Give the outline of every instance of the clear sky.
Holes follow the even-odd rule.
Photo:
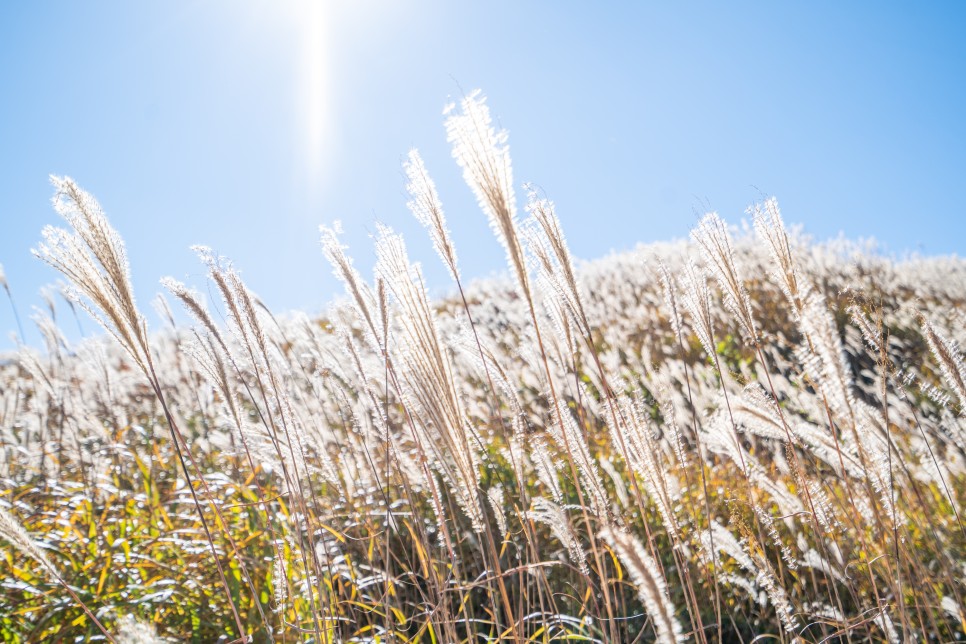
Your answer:
[[[440,111],[449,98],[479,86],[510,137],[516,181],[537,183],[554,201],[575,255],[589,259],[645,241],[684,237],[702,212],[712,208],[733,223],[762,195],[777,195],[788,223],[800,223],[814,237],[876,237],[890,253],[964,254],[966,248],[966,3],[779,3],[434,2],[185,1],[0,3],[0,257],[23,318],[40,302],[39,288],[58,277],[30,254],[45,224],[60,222],[50,206],[49,173],[70,175],[98,198],[127,243],[137,295],[145,311],[166,274],[202,287],[203,270],[188,246],[202,243],[233,259],[248,283],[274,311],[319,311],[340,290],[318,247],[317,225],[341,219],[356,263],[367,276],[373,263],[369,234],[378,220],[402,231],[435,290],[448,286],[429,241],[406,210],[401,162],[410,147],[419,147],[441,193],[466,276],[483,276],[504,270],[504,257],[449,154]],[[0,303],[0,349],[12,347],[13,318],[5,298]]]

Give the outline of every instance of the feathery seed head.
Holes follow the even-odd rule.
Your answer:
[[[321,240],[323,251],[333,269],[333,273],[343,284],[354,305],[354,309],[368,336],[375,346],[385,351],[385,339],[379,332],[379,325],[373,311],[376,306],[376,299],[371,289],[365,282],[354,267],[352,260],[345,252],[346,248],[337,237],[342,231],[341,223],[337,220],[332,227],[320,226]]]
[[[142,370],[147,374],[151,359],[147,341],[147,329],[145,321],[136,307],[125,248],[122,240],[92,196],[78,187],[71,178],[50,177],[56,191],[52,201],[55,209],[71,226],[71,231],[47,225],[42,232],[44,240],[33,253],[43,261],[63,274],[71,282],[66,295],[83,308],[104,328],[108,331],[131,356]]]
[[[428,173],[421,157],[416,149],[412,149],[404,166],[408,181],[407,190],[410,196],[407,206],[419,222],[429,231],[434,247],[446,265],[455,281],[460,279],[455,248],[452,242],[440,200],[434,183]]]
[[[961,413],[966,413],[966,364],[956,342],[947,338],[937,330],[933,323],[928,320],[923,313],[919,312],[917,316],[928,345],[941,370],[943,376],[948,386],[954,391],[960,402]]]
[[[523,251],[518,236],[516,225],[516,202],[513,186],[512,171],[506,131],[493,128],[489,109],[480,91],[476,89],[460,101],[460,112],[456,111],[454,103],[445,109],[447,137],[453,148],[453,156],[463,171],[464,179],[476,196],[481,207],[488,216],[491,226],[506,251],[509,264],[525,297],[529,298],[530,288]]]
[[[702,252],[706,265],[710,267],[724,294],[726,305],[738,319],[751,341],[757,342],[758,336],[749,296],[738,274],[733,250],[727,228],[723,220],[714,212],[710,212],[703,218],[696,229],[692,230],[691,236]]]
[[[58,581],[54,567],[43,551],[22,526],[18,519],[6,510],[0,506],[0,537],[10,543],[14,548],[41,565],[44,570],[44,574],[53,581]]]
[[[610,546],[627,569],[630,577],[638,590],[638,594],[654,624],[657,640],[663,644],[669,644],[683,640],[683,630],[675,615],[675,608],[668,596],[667,583],[657,564],[640,541],[631,535],[615,528],[607,527],[602,530],[601,535]]]

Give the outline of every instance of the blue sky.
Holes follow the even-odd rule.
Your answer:
[[[10,2],[0,5],[0,256],[23,318],[41,301],[38,290],[58,277],[30,255],[44,224],[60,222],[50,206],[49,173],[70,175],[97,197],[127,243],[137,295],[145,311],[166,274],[203,287],[203,270],[188,246],[202,243],[233,259],[248,283],[272,309],[320,311],[339,290],[318,246],[317,225],[340,219],[358,266],[368,275],[373,260],[369,236],[378,221],[402,231],[435,290],[448,285],[427,238],[406,210],[401,162],[411,147],[419,148],[440,190],[466,276],[483,276],[504,270],[504,259],[447,148],[440,110],[451,97],[480,86],[510,138],[516,181],[537,183],[555,202],[575,255],[588,259],[648,241],[684,237],[702,212],[712,208],[733,223],[762,195],[777,195],[787,221],[820,239],[838,236],[878,238],[890,253],[965,254],[966,208],[961,192],[966,169],[966,3],[803,3],[353,2],[181,1],[162,2]],[[0,349],[9,348],[15,326],[8,302],[0,300]]]

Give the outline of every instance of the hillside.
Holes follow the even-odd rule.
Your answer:
[[[379,229],[375,278],[362,279],[332,229],[322,229],[323,249],[347,293],[323,318],[270,315],[223,257],[198,249],[219,302],[210,309],[196,292],[170,279],[161,307],[186,307],[195,325],[148,331],[130,292],[123,246],[92,197],[68,179],[57,180],[58,209],[73,229],[47,232],[40,256],[71,279],[77,300],[101,318],[111,337],[70,347],[48,315],[36,318],[47,342],[45,351],[24,350],[0,368],[0,631],[5,641],[234,641],[248,634],[256,641],[751,641],[766,634],[782,641],[953,641],[965,639],[966,537],[961,512],[966,496],[966,369],[957,343],[965,342],[966,261],[954,257],[894,260],[851,241],[817,244],[785,229],[775,199],[752,206],[753,228],[739,234],[710,213],[686,242],[655,244],[574,267],[552,204],[530,194],[525,221],[517,216],[504,140],[492,130],[484,104],[471,94],[447,123],[457,157],[508,255],[507,278],[463,284],[432,182],[414,153],[407,164],[412,204],[456,281],[453,297],[431,302],[399,235]]]

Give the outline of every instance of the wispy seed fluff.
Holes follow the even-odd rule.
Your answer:
[[[712,524],[712,530],[703,532],[701,536],[704,552],[711,554],[720,565],[719,556],[717,550],[730,556],[744,569],[755,576],[756,582],[763,588],[774,607],[779,618],[788,630],[796,629],[798,623],[783,588],[778,581],[762,549],[749,533],[746,537],[744,545],[736,539],[732,533],[715,520]],[[710,547],[713,541],[714,548]],[[746,589],[753,592],[751,588]]]
[[[532,501],[531,510],[526,513],[527,517],[533,521],[542,523],[548,526],[553,534],[567,549],[569,557],[574,565],[576,565],[582,574],[589,575],[590,572],[586,562],[586,554],[572,527],[569,517],[563,507],[544,497],[534,497]]]
[[[527,209],[531,216],[524,234],[531,252],[537,260],[538,268],[552,286],[552,291],[570,315],[580,332],[589,336],[590,329],[578,286],[572,258],[564,236],[561,224],[556,214],[553,202],[539,198],[534,190],[529,189]]]
[[[518,235],[516,220],[516,206],[507,132],[493,127],[489,110],[480,91],[475,90],[461,100],[458,113],[455,104],[450,104],[444,109],[447,137],[452,147],[454,159],[463,170],[464,179],[473,191],[481,207],[488,217],[490,224],[504,248],[511,268],[525,297],[530,298],[530,288],[524,254]]]
[[[125,246],[119,234],[110,224],[96,200],[69,178],[50,177],[56,191],[53,201],[54,208],[72,227],[73,231],[46,225],[42,232],[45,241],[32,253],[64,275],[70,283],[67,295],[87,312],[120,343],[144,372],[148,373],[151,360],[148,345],[146,324],[136,306],[131,283]]]
[[[605,517],[610,508],[596,460],[591,454],[586,437],[566,405],[550,397],[552,413],[547,425],[547,431],[563,452],[573,459],[580,477],[580,484],[588,495],[591,508],[596,517]]]
[[[505,501],[503,488],[499,485],[493,485],[487,492],[487,497],[496,520],[502,534],[507,534],[508,530],[508,526],[504,509],[504,503]]]
[[[428,230],[435,249],[449,270],[455,282],[460,280],[455,247],[451,240],[444,213],[435,185],[428,173],[417,149],[411,149],[404,167],[408,181],[406,189],[410,197],[407,206],[418,221]]]
[[[43,567],[45,576],[54,581],[59,581],[54,568],[44,552],[30,536],[15,517],[4,509],[0,507],[0,539],[6,540],[12,546],[26,556],[32,559]]]
[[[656,633],[656,641],[667,644],[684,640],[681,626],[675,615],[675,608],[668,597],[667,584],[656,563],[639,540],[631,535],[612,528],[605,528],[600,535],[613,549],[628,571],[630,577],[637,588],[639,597],[654,625]]]
[[[925,316],[920,313],[918,318],[929,347],[940,368],[947,385],[954,391],[960,402],[961,413],[966,413],[966,365],[956,343],[943,336]]]
[[[479,501],[479,480],[480,440],[470,426],[463,408],[448,350],[443,344],[419,268],[409,263],[402,237],[381,226],[376,243],[377,261],[376,272],[386,283],[389,293],[398,307],[402,356],[396,363],[401,365],[406,396],[413,401],[420,412],[418,418],[426,434],[428,448],[434,450],[434,465],[447,482],[461,507],[471,520],[476,531],[482,533],[484,514]]]
[[[129,615],[119,619],[119,629],[114,637],[117,644],[167,644],[172,641],[157,634],[155,625],[149,622],[140,620],[133,616]]]
[[[804,307],[803,298],[810,289],[810,285],[803,281],[795,268],[791,251],[791,247],[777,201],[773,196],[760,204],[755,204],[751,210],[755,229],[758,235],[765,243],[777,268],[775,275],[796,316],[800,316]]]
[[[684,293],[683,302],[692,319],[692,327],[707,355],[713,358],[716,354],[714,342],[714,320],[712,312],[711,293],[704,275],[693,262],[689,261],[684,274]]]
[[[385,333],[380,331],[384,328],[376,314],[377,298],[355,268],[351,259],[346,253],[346,247],[340,241],[341,223],[336,221],[332,227],[320,226],[321,241],[323,252],[333,269],[333,273],[345,287],[368,340],[376,347],[384,351],[387,340]]]
[[[738,274],[733,250],[726,225],[716,212],[707,213],[690,235],[700,248],[705,261],[717,280],[724,294],[725,304],[738,319],[749,339],[753,342],[757,341],[757,331],[753,316],[750,298]]]

